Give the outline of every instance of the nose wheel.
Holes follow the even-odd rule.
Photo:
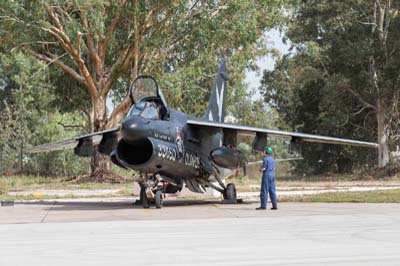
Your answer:
[[[151,203],[154,203],[156,208],[160,209],[163,205],[163,194],[161,190],[159,189],[154,192],[154,197],[155,198],[151,199],[147,196],[146,189],[144,186],[142,186],[140,192],[140,200],[142,203],[143,208],[146,209],[150,208]]]
[[[141,186],[140,193],[140,200],[142,204],[143,208],[147,209],[148,208],[150,207],[150,203],[146,193],[146,190],[144,186]]]
[[[162,209],[163,203],[163,197],[162,192],[161,190],[157,190],[155,194],[155,204],[156,208],[160,209],[161,207]]]

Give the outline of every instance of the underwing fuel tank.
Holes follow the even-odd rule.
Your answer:
[[[240,167],[245,167],[247,163],[247,160],[244,154],[240,151],[233,148],[225,147],[227,146],[222,146],[211,151],[210,155],[213,162],[217,165],[224,168],[233,169]]]

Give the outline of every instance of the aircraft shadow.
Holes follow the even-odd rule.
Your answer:
[[[138,203],[138,205],[133,199],[131,202],[125,201],[105,202],[97,201],[99,202],[71,201],[64,201],[60,202],[56,201],[34,202],[27,202],[15,203],[15,205],[44,205],[48,207],[45,207],[53,211],[78,210],[97,210],[138,209],[143,209],[142,205]],[[220,200],[164,200],[163,207],[199,206],[204,205],[215,205],[213,204],[228,205]],[[237,204],[251,204],[257,201],[245,201]],[[151,208],[154,209],[155,208],[154,204],[151,204]]]

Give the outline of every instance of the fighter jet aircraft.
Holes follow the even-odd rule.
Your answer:
[[[150,76],[139,76],[132,83],[129,89],[132,105],[121,125],[115,128],[57,142],[42,145],[34,147],[31,152],[53,151],[73,147],[76,155],[81,156],[91,156],[95,148],[102,153],[110,156],[112,162],[122,168],[134,170],[137,174],[136,180],[141,186],[140,199],[144,208],[148,208],[153,201],[158,209],[162,207],[164,193],[175,193],[182,190],[184,185],[193,192],[203,193],[207,187],[217,190],[229,201],[236,201],[236,191],[234,183],[224,184],[222,173],[223,168],[232,169],[245,168],[247,160],[244,154],[235,148],[237,144],[237,135],[242,134],[255,136],[252,145],[253,150],[260,151],[266,146],[268,137],[284,139],[290,141],[292,149],[298,149],[300,143],[311,142],[351,145],[375,148],[379,146],[375,143],[316,135],[254,127],[228,123],[224,123],[225,109],[225,98],[227,90],[226,62],[222,60],[210,98],[207,108],[202,118],[196,118],[169,107],[156,80]]]

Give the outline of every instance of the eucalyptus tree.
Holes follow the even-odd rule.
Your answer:
[[[287,55],[276,61],[274,71],[265,71],[261,83],[261,89],[265,99],[273,109],[278,111],[281,122],[278,127],[301,132],[349,138],[360,139],[372,142],[376,140],[376,129],[374,117],[368,110],[360,110],[358,101],[351,95],[347,94],[341,90],[337,90],[337,85],[339,81],[324,75],[324,69],[320,64],[321,54],[315,45],[309,43],[297,50],[295,55]],[[332,171],[344,169],[350,170],[350,164],[358,168],[364,168],[366,164],[374,167],[376,159],[375,150],[359,148],[336,145],[309,144],[302,146],[302,154],[305,160],[294,162],[297,169],[302,172],[317,172]]]
[[[323,92],[333,95],[342,95],[342,99],[354,100],[355,105],[350,108],[338,102],[332,105],[339,109],[338,113],[343,113],[341,109],[349,111],[348,115],[362,115],[361,122],[372,114],[375,116],[375,123],[367,126],[369,130],[375,132],[377,141],[379,143],[378,162],[379,167],[384,167],[389,161],[389,134],[398,128],[399,114],[398,106],[400,79],[400,54],[398,48],[400,44],[400,19],[399,12],[400,2],[390,0],[376,0],[370,1],[358,0],[350,1],[306,0],[292,10],[292,19],[288,25],[286,37],[292,42],[294,50],[302,51],[307,47],[312,47],[312,53],[303,53],[303,57],[307,57],[313,61],[309,72],[303,72],[306,78],[314,74],[319,77],[314,79],[324,84],[313,84],[314,88],[323,88],[325,83],[330,87]]]
[[[131,104],[127,92],[116,91],[117,88],[127,87],[130,81],[140,73],[149,72],[162,74],[175,72],[183,66],[193,70],[192,62],[200,62],[206,64],[221,56],[236,56],[244,61],[258,54],[253,44],[268,26],[280,16],[282,0],[266,1],[210,1],[200,0],[196,1],[180,0],[164,1],[148,0],[144,1],[134,0],[107,1],[103,0],[39,0],[37,1],[13,1],[0,3],[1,17],[0,36],[3,46],[20,49],[26,53],[60,69],[75,80],[81,89],[87,92],[90,109],[89,113],[91,129],[97,131],[113,127],[120,121]],[[106,169],[108,164],[104,157],[97,153],[92,158],[92,173],[97,169]],[[121,100],[111,112],[107,112],[106,100],[110,93],[118,96]],[[205,94],[210,93],[200,85],[201,91],[195,96],[197,106],[205,102]],[[196,113],[197,108],[191,110]]]
[[[0,107],[0,150],[4,165],[4,169],[8,169],[12,168],[20,171],[24,170],[24,163],[27,158],[27,151],[32,135],[38,122],[37,119],[40,114],[44,114],[50,109],[46,108],[53,99],[52,94],[49,93],[52,87],[44,70],[45,64],[36,59],[25,55],[20,52],[14,52],[9,54],[0,56],[0,76],[2,77],[3,83],[0,89],[1,102]],[[39,87],[41,93],[36,93]]]

